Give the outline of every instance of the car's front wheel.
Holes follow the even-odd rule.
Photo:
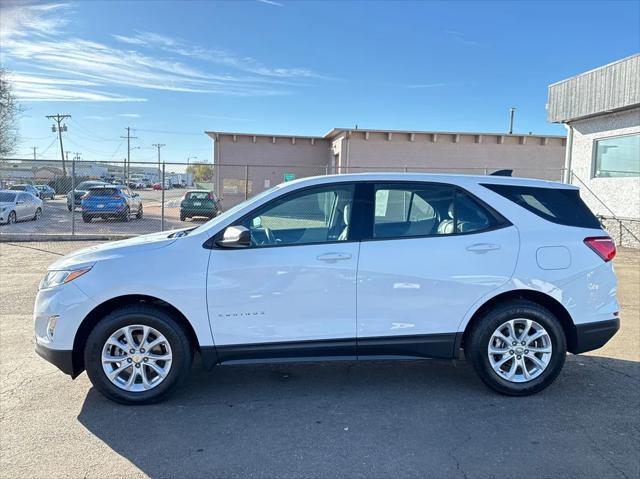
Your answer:
[[[471,362],[480,379],[491,388],[503,394],[517,396],[535,394],[548,386],[556,379],[564,364],[567,350],[565,334],[559,321],[549,310],[535,303],[525,300],[517,300],[500,305],[487,312],[474,323],[465,338],[465,355]]]
[[[189,372],[193,358],[193,349],[185,332],[166,311],[152,307],[135,305],[121,308],[109,314],[96,325],[87,339],[84,355],[86,371],[93,385],[108,398],[117,402],[127,404],[146,404],[160,401],[176,388]]]
[[[39,219],[42,215],[42,210],[41,208],[37,208],[33,218],[31,218],[35,221]]]

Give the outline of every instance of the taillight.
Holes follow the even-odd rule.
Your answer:
[[[584,243],[606,262],[611,261],[615,257],[616,253],[616,247],[614,241],[609,237],[589,237],[584,239]]]

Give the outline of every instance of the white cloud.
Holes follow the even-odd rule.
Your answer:
[[[184,57],[201,60],[217,64],[228,66],[241,71],[266,77],[289,78],[319,78],[323,76],[307,68],[297,67],[290,68],[278,67],[267,67],[251,57],[240,57],[230,52],[219,49],[211,49],[196,45],[187,45],[183,41],[151,32],[136,32],[133,36],[113,35],[115,39],[123,43],[145,47],[151,49],[157,49]]]
[[[281,7],[285,6],[281,3],[273,0],[257,0],[258,2],[266,4],[276,6]]]
[[[128,118],[140,118],[141,116],[140,114],[136,113],[123,113],[118,115],[118,116]]]
[[[15,71],[11,76],[16,95],[24,101],[74,101],[133,102],[146,101],[145,95],[131,94],[132,90],[151,90],[243,96],[286,95],[301,79],[321,77],[307,68],[269,67],[249,57],[241,57],[225,51],[190,45],[180,40],[152,32],[136,32],[133,36],[113,35],[114,39],[128,46],[123,48],[69,35],[63,28],[69,24],[69,16],[72,10],[69,4],[30,4],[7,2],[2,4],[2,47],[0,57],[2,64]],[[219,72],[203,67],[207,64],[222,65],[237,73]],[[120,93],[126,88],[127,94]]]

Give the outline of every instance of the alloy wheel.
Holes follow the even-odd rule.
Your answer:
[[[157,387],[167,376],[171,368],[173,357],[171,347],[164,335],[157,330],[145,325],[131,325],[119,329],[110,336],[105,343],[102,350],[102,368],[109,381],[120,389],[131,392],[143,392]]]
[[[506,321],[494,331],[489,341],[488,348],[488,357],[494,372],[500,377],[510,382],[521,383],[530,381],[541,375],[547,367],[551,359],[552,353],[552,346],[551,339],[547,331],[538,323],[529,319],[519,318]]]

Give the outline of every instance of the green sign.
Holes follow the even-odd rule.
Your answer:
[[[287,182],[295,180],[295,174],[293,173],[285,173],[283,174],[284,182]]]

